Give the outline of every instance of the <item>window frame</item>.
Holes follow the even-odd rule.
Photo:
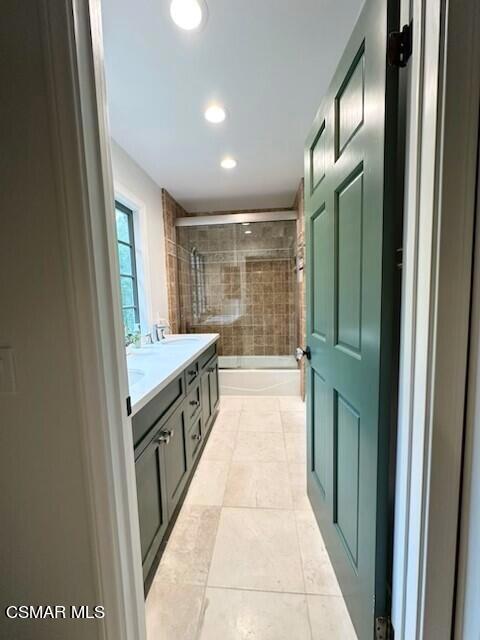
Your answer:
[[[115,211],[118,210],[127,215],[129,242],[119,239],[118,234],[117,223],[115,219],[115,223],[117,238],[117,251],[119,256],[119,244],[128,247],[131,261],[131,274],[122,273],[119,258],[118,265],[118,274],[120,286],[121,302],[122,318],[125,329],[129,330],[125,322],[124,311],[132,308],[134,312],[135,324],[140,325],[140,311],[138,291],[138,280],[136,260],[136,251],[134,225],[134,211],[117,199],[115,199]],[[122,297],[122,287],[121,283],[123,277],[132,279],[133,297],[133,305],[124,305]]]

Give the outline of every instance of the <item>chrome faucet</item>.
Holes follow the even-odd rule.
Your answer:
[[[155,324],[155,329],[156,337],[157,341],[165,341],[166,337],[165,333],[167,329],[171,330],[171,328],[170,324],[166,321],[165,320],[163,325],[159,323]]]

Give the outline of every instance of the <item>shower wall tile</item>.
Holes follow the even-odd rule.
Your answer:
[[[167,291],[169,315],[169,322],[173,333],[177,333],[185,331],[185,321],[182,321],[182,308],[183,310],[182,298],[185,297],[185,308],[187,308],[188,292],[188,285],[186,281],[189,277],[185,275],[185,269],[179,268],[178,262],[180,257],[179,250],[177,243],[177,231],[175,225],[176,218],[185,216],[187,212],[172,197],[165,189],[162,189],[162,201],[165,235],[167,286]]]

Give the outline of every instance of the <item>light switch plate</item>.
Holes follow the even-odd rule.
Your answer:
[[[0,394],[10,394],[16,392],[16,382],[13,349],[9,347],[0,347]]]

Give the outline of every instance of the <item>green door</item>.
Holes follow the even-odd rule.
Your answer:
[[[371,640],[374,636],[375,619],[389,614],[388,584],[389,558],[389,447],[395,410],[393,327],[395,312],[395,232],[398,227],[395,191],[398,185],[395,175],[398,70],[386,65],[387,32],[397,28],[397,7],[389,0],[367,0],[315,120],[305,151],[305,184],[307,275],[307,339],[311,352],[310,365],[307,370],[308,423],[308,493],[353,622],[360,640]]]

